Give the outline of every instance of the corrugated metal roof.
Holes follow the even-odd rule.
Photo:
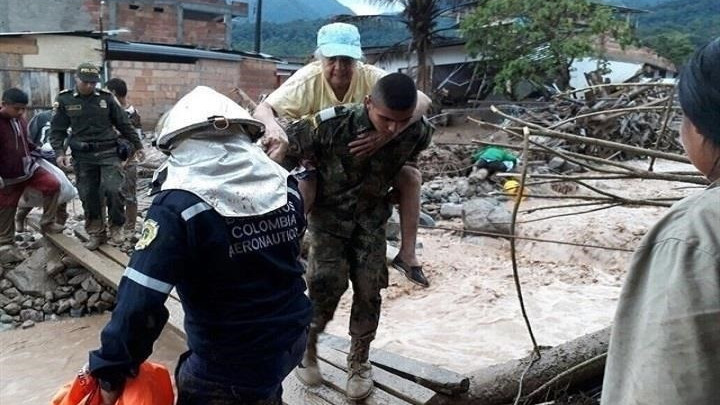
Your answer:
[[[209,50],[167,45],[132,42],[128,42],[113,40],[107,40],[107,45],[108,53],[116,52],[121,53],[152,55],[159,55],[197,59],[207,59],[233,61],[239,61],[245,59],[253,59],[270,60],[280,62],[281,60],[266,54],[258,54],[246,52]]]
[[[0,32],[0,36],[13,36],[36,35],[63,35],[82,36],[94,38],[100,38],[102,34],[98,31],[79,30],[77,31],[30,31],[8,32]]]

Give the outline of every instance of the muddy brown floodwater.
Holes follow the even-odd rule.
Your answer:
[[[79,370],[88,360],[88,351],[98,348],[100,332],[109,319],[109,314],[103,315],[43,322],[31,328],[0,332],[0,405],[30,405],[49,404],[54,394],[65,384],[71,381]],[[178,335],[166,329],[156,344],[151,360],[163,364],[173,372],[178,357],[185,349],[185,343]]]
[[[417,238],[423,245],[420,257],[432,284],[429,289],[413,286],[396,271],[390,270],[390,286],[383,293],[382,315],[374,347],[379,347],[463,373],[525,356],[532,346],[521,315],[513,281],[508,241],[498,238],[463,236],[459,233],[436,229],[423,229]],[[631,252],[625,250],[603,249],[522,240],[517,243],[519,272],[529,316],[539,345],[556,345],[610,325]],[[100,331],[109,315],[82,318],[40,323],[31,329],[0,332],[0,404],[46,404],[62,385],[72,379],[77,371],[87,360],[87,352],[98,347]],[[528,208],[536,208],[558,203],[529,198],[524,202],[518,220],[518,235],[612,248],[633,249],[647,231],[668,209],[663,207],[621,207],[581,214],[538,220],[553,215],[570,213],[570,209],[528,212]],[[588,183],[607,191],[634,198],[681,197],[697,192],[700,188],[672,182],[629,179]],[[174,369],[177,357],[185,348],[184,342],[170,331],[164,331],[151,359]],[[346,336],[350,301],[350,291],[341,302],[335,318],[328,327],[328,332]],[[693,169],[687,165],[657,161],[656,171],[685,171]],[[461,228],[462,224],[457,220],[440,222],[444,227]],[[646,168],[646,160],[627,163]],[[565,200],[565,204],[579,201]]]

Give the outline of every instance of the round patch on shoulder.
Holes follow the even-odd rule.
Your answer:
[[[135,247],[136,250],[142,250],[149,246],[156,237],[159,229],[159,226],[157,222],[151,219],[144,220],[141,236]]]

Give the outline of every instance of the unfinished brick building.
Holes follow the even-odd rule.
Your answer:
[[[80,35],[95,38],[95,42],[82,42],[87,49],[77,50],[82,54],[95,56],[87,59],[105,66],[105,78],[120,77],[128,83],[130,101],[140,110],[146,127],[150,129],[162,113],[183,95],[197,85],[206,85],[230,96],[238,87],[255,99],[277,87],[276,59],[245,52],[231,52],[232,18],[247,16],[248,3],[239,1],[213,0],[105,0],[102,5],[100,0],[49,0],[41,2],[18,0],[0,0],[0,10],[8,10],[0,18],[0,84],[19,86],[38,94],[35,99],[46,101],[53,98],[59,90],[73,86],[72,72],[68,62],[75,66],[77,57],[73,54],[76,41],[65,40]],[[100,31],[106,34],[104,43],[98,40]],[[45,90],[38,89],[38,83],[43,83]]]

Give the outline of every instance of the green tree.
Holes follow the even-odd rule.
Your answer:
[[[678,68],[682,66],[695,49],[695,46],[689,34],[672,30],[667,32],[652,36],[644,39],[643,42],[648,46],[656,51],[659,55],[668,59]]]
[[[461,23],[461,30],[466,40],[466,48],[471,55],[480,55],[499,70],[495,78],[496,88],[511,93],[513,86],[523,79],[541,83],[551,79],[562,89],[569,87],[571,65],[575,59],[593,56],[603,61],[600,43],[608,38],[613,38],[623,45],[630,44],[632,34],[628,22],[614,17],[612,9],[583,0],[488,0],[473,10]]]

